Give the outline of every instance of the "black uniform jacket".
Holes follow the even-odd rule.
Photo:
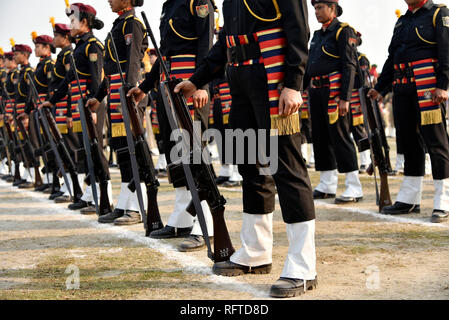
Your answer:
[[[287,41],[286,56],[286,71],[284,85],[289,88],[297,90],[301,89],[307,61],[309,33],[307,6],[306,0],[297,1],[285,0],[247,0],[246,2],[238,0],[223,0],[224,27],[219,35],[219,39],[212,49],[207,57],[190,80],[197,86],[201,86],[215,78],[219,77],[223,74],[227,61],[227,55],[226,36],[245,35],[253,34],[259,31],[277,28],[282,28],[285,33]]]
[[[88,94],[88,98],[93,96],[98,89],[103,79],[104,46],[93,34],[92,32],[88,32],[79,38],[74,51],[73,54],[76,65],[78,75],[80,79],[86,79],[90,80],[87,85]],[[73,69],[71,68],[67,73],[64,80],[60,84],[54,94],[49,101],[54,105],[68,94],[68,87],[71,82],[75,80],[75,74]]]
[[[394,80],[394,64],[397,64],[422,60],[431,58],[438,59],[438,63],[436,67],[437,88],[447,90],[449,85],[449,11],[446,7],[435,4],[430,0],[413,14],[410,10],[404,15],[400,17],[395,26],[392,40],[389,49],[389,56],[378,79],[376,90],[380,92],[385,92],[387,88],[391,86]]]
[[[19,73],[19,77],[18,82],[15,88],[16,94],[16,103],[25,103],[25,112],[29,114],[34,106],[32,103],[31,95],[31,91],[29,87],[29,74],[33,78],[34,71],[29,64],[25,65],[21,65]]]
[[[141,63],[148,45],[148,40],[144,25],[135,15],[135,10],[133,9],[118,17],[114,22],[111,32],[119,57],[120,64],[122,71],[125,75],[125,81],[134,87],[141,78]],[[116,59],[113,53],[112,42],[109,35],[105,42],[106,49],[104,67],[105,75],[119,74],[117,66]],[[105,78],[95,96],[101,102],[107,94],[108,84],[108,79]]]
[[[168,57],[178,55],[192,54],[196,56],[196,63],[197,67],[201,63],[208,53],[213,44],[214,16],[214,8],[210,0],[166,0],[163,6],[160,28],[161,43],[160,48],[162,55]],[[146,75],[145,80],[140,87],[144,92],[148,92],[154,87],[160,76],[160,63],[158,60],[153,67],[151,72]]]
[[[309,85],[310,77],[327,75],[333,72],[338,71],[342,73],[341,84],[341,91],[340,98],[346,101],[350,100],[353,88],[356,69],[356,50],[355,48],[357,37],[355,30],[347,24],[340,22],[336,17],[325,31],[322,29],[315,31],[311,44],[307,69],[306,85]]]

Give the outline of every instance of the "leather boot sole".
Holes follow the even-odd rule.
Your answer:
[[[446,222],[448,221],[448,217],[443,217],[445,218],[432,216],[431,218],[431,222],[434,223],[441,223]]]
[[[216,268],[216,265],[214,264],[212,272],[216,275],[218,275],[228,277],[232,277],[239,276],[247,274],[267,274],[271,273],[272,267],[272,265],[265,265],[257,267],[252,268],[250,267],[245,267],[245,269],[230,266],[229,268]]]
[[[272,287],[270,291],[270,296],[276,298],[290,298],[305,294],[304,287],[305,286],[303,286],[289,289],[285,288],[280,288]],[[318,283],[317,279],[313,280],[307,280],[306,284],[307,290],[308,291],[315,289],[316,289]]]

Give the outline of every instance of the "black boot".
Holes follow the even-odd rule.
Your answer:
[[[381,213],[389,215],[396,215],[405,214],[416,213],[420,213],[420,205],[407,204],[405,203],[399,202],[395,202],[394,205],[385,207],[383,208]]]
[[[185,237],[189,235],[193,227],[183,228],[177,228],[169,226],[165,226],[164,228],[151,232],[149,238],[159,239],[180,238]]]

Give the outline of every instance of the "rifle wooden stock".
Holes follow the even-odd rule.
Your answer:
[[[230,256],[235,252],[229,234],[224,217],[225,207],[226,201],[219,191],[215,181],[213,170],[210,165],[205,163],[203,158],[200,165],[190,165],[196,183],[199,196],[201,201],[207,201],[210,208],[213,220],[214,230],[214,262],[220,262],[229,260]],[[190,115],[189,110],[184,97],[181,93],[175,94],[174,89],[181,81],[177,79],[173,79],[165,83],[166,90],[168,90],[172,98],[174,111],[182,129],[187,131],[190,137],[191,152],[194,152],[195,145],[201,148],[200,142],[194,139],[196,133],[194,132],[192,119]],[[195,209],[192,202],[188,207],[188,212],[193,215],[196,215]],[[196,152],[202,152],[202,150],[196,150]],[[163,91],[161,94],[165,94]]]
[[[53,116],[47,108],[43,108],[43,113],[47,120],[48,125],[56,145],[58,151],[64,164],[69,172],[72,181],[73,191],[73,202],[80,200],[83,194],[81,187],[78,180],[78,175],[76,167],[70,154],[66,146],[62,136],[57,127],[57,125]]]
[[[363,111],[366,118],[366,129],[368,134],[368,138],[374,162],[366,172],[371,175],[375,173],[374,167],[378,167],[380,178],[380,191],[378,194],[378,199],[379,212],[381,212],[383,207],[388,206],[392,204],[388,182],[388,174],[390,170],[389,155],[389,148],[385,138],[383,138],[382,131],[384,131],[383,125],[379,122],[383,121],[378,116],[376,109],[378,106],[375,101],[366,98],[370,88],[367,87],[360,90],[360,97]]]
[[[146,185],[148,202],[147,211],[147,226],[146,233],[147,237],[152,231],[158,230],[164,227],[160,214],[157,199],[158,189],[160,184],[156,176],[154,165],[150,150],[145,138],[145,131],[142,125],[142,121],[139,115],[134,102],[131,97],[127,97],[127,93],[130,89],[126,85],[122,93],[126,96],[126,106],[121,106],[127,108],[133,136],[135,144],[135,148],[136,160],[138,165],[139,175]]]

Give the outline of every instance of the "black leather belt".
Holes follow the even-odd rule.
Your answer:
[[[399,79],[403,79],[405,78],[410,79],[414,78],[414,73],[412,68],[410,67],[408,67],[402,70],[395,70],[394,73],[394,78],[395,80]]]
[[[248,44],[236,46],[237,47],[228,48],[227,51],[228,63],[235,64],[242,63],[248,60],[255,59],[257,59],[261,57],[261,53],[259,44],[257,42],[253,42]]]
[[[330,86],[330,83],[329,78],[324,78],[320,79],[316,79],[312,80],[312,84],[315,88],[319,88],[327,86]]]

